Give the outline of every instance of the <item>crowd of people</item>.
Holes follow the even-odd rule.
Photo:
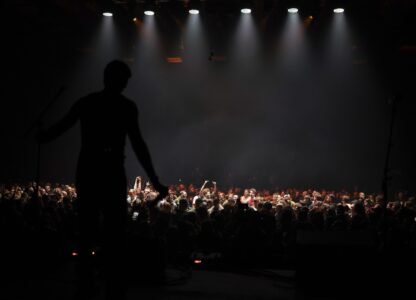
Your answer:
[[[182,184],[169,186],[169,196],[155,204],[157,193],[149,182],[145,182],[137,176],[133,188],[126,190],[128,207],[127,215],[129,220],[127,229],[129,248],[132,253],[157,253],[159,262],[186,262],[194,251],[210,253],[220,253],[229,259],[256,260],[268,259],[278,256],[289,257],[296,246],[296,239],[299,231],[369,231],[376,244],[375,251],[386,251],[393,248],[406,253],[414,253],[416,248],[416,198],[403,192],[396,193],[393,198],[386,201],[381,194],[367,194],[357,191],[353,192],[309,189],[301,190],[293,188],[278,190],[264,190],[233,188],[223,190],[218,187],[216,182],[205,181],[200,187]],[[30,242],[31,252],[56,257],[76,252],[77,244],[77,192],[74,185],[51,184],[47,183],[37,187],[33,182],[26,185],[0,185],[0,220],[3,239],[10,242],[3,249],[9,247],[15,253],[21,251],[25,256]],[[105,191],[105,187],[97,187],[98,199]],[[99,235],[96,242],[98,250],[100,245]],[[34,197],[37,188],[39,197]]]

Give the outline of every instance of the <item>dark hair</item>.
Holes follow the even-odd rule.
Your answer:
[[[107,87],[108,86],[119,83],[120,82],[124,82],[130,78],[132,74],[130,69],[128,65],[125,63],[119,60],[114,60],[107,64],[107,65],[104,70],[104,83]]]

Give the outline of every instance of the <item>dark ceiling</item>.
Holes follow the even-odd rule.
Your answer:
[[[416,0],[260,0],[252,1],[226,0],[207,0],[199,1],[202,13],[210,35],[216,38],[217,33],[228,30],[239,15],[239,9],[248,2],[254,9],[254,15],[267,41],[269,33],[275,33],[276,28],[282,27],[283,16],[287,14],[286,9],[293,4],[299,7],[301,15],[305,18],[309,15],[315,16],[309,30],[311,35],[316,35],[319,44],[319,36],[328,26],[333,7],[339,4],[346,7],[350,23],[358,34],[354,47],[365,48],[370,57],[378,62],[387,73],[392,73],[399,68],[414,64],[416,55]],[[6,24],[11,56],[15,48],[32,41],[34,46],[42,47],[42,51],[56,51],[57,42],[61,51],[75,51],[86,48],[85,42],[93,33],[94,26],[99,23],[104,10],[114,11],[114,18],[127,38],[136,29],[132,21],[132,17],[142,18],[145,2],[155,3],[160,32],[168,48],[167,52],[175,53],[180,33],[187,15],[188,0],[170,0],[154,1],[132,0],[45,0],[39,1],[19,0],[5,3]]]

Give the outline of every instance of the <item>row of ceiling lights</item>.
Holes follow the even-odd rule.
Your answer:
[[[295,14],[299,12],[299,9],[294,7],[292,7],[287,9],[288,13]],[[252,9],[248,8],[242,8],[241,11],[242,14],[250,14],[252,11]],[[146,15],[151,16],[155,15],[155,11],[153,10],[147,9],[149,10],[145,10],[144,13]],[[344,8],[339,8],[341,7],[333,9],[333,12],[338,14],[344,12]],[[189,9],[189,14],[195,15],[199,14],[199,10],[197,9]],[[103,11],[103,16],[110,17],[114,16],[113,15],[113,13],[108,11],[104,12]]]

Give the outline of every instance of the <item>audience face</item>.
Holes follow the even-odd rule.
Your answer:
[[[251,194],[250,193],[248,189],[245,189],[244,192],[243,196],[246,197],[247,197]]]
[[[130,189],[128,193],[129,197],[132,199],[134,199],[135,198],[137,194],[135,190],[134,189]]]
[[[46,185],[44,189],[45,189],[45,193],[47,194],[51,193],[51,186],[50,185]]]

